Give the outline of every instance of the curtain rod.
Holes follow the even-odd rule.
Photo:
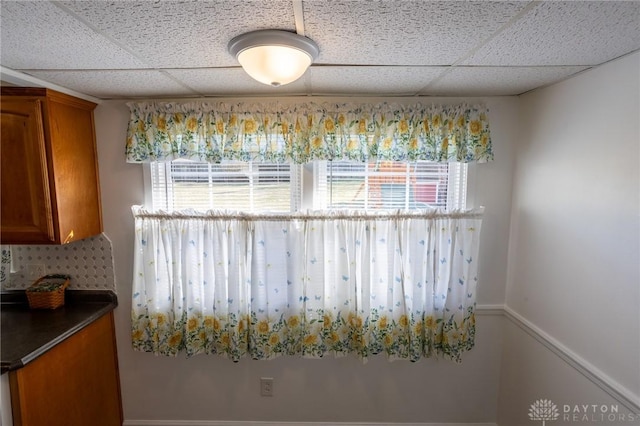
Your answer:
[[[411,212],[399,210],[388,212],[351,212],[342,211],[299,213],[255,213],[220,211],[211,210],[204,212],[199,212],[192,210],[183,210],[174,212],[156,211],[149,211],[140,206],[132,206],[133,217],[148,219],[194,219],[217,220],[256,221],[283,221],[306,220],[372,220],[418,219],[481,218],[484,212],[484,207],[466,210],[443,211],[438,209],[430,210],[422,210]]]

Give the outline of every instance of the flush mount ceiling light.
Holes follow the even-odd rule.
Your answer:
[[[229,42],[228,51],[237,58],[243,68],[251,77],[260,82],[275,87],[293,82],[302,76],[318,55],[319,49],[315,42],[308,38],[291,32],[279,30],[259,30],[240,35],[234,38]]]

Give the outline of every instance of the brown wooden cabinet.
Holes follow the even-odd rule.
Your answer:
[[[14,426],[121,426],[123,421],[122,414],[115,337],[112,311],[97,320],[60,343],[22,368],[9,372],[13,418]]]
[[[102,224],[93,111],[96,104],[48,89],[3,87],[0,102],[1,113],[0,164],[1,205],[0,220],[0,241],[4,244],[62,244],[102,233]]]

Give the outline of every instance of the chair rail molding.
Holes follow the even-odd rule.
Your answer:
[[[559,357],[626,408],[635,413],[640,413],[640,397],[634,394],[595,366],[567,347],[562,343],[508,306],[504,305],[504,315],[513,323]]]

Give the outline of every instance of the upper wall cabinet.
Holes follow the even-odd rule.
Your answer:
[[[1,99],[0,179],[1,191],[0,241],[4,244],[63,244],[102,233],[102,223],[93,112],[96,104],[47,89],[3,87]]]

